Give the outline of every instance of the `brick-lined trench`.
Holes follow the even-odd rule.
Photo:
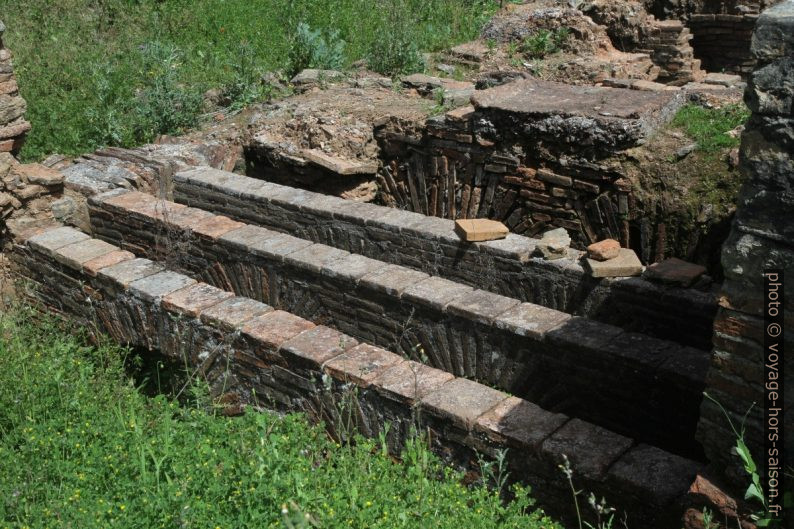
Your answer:
[[[506,296],[704,349],[709,349],[716,299],[712,293],[654,283],[638,278],[594,279],[585,272],[579,260],[581,252],[570,250],[570,257],[551,261],[532,257],[538,240],[510,233],[505,239],[473,244],[464,242],[454,233],[452,220],[371,204],[354,202],[336,197],[293,188],[210,168],[198,168],[177,173],[173,176],[175,201],[229,217],[390,263],[412,268]]]
[[[548,409],[580,417],[616,431],[691,456],[701,455],[693,436],[708,358],[704,351],[643,335],[497,294],[284,234],[234,221],[137,192],[115,191],[91,198],[91,223],[95,235],[134,253],[165,262],[178,271],[335,328],[360,339],[426,362],[453,374],[472,378],[528,399]]]
[[[679,518],[688,487],[699,468],[698,464],[584,421],[544,410],[532,403],[438,369],[429,367],[275,308],[202,283],[71,228],[52,228],[16,245],[12,256],[19,274],[27,279],[28,293],[93,330],[107,332],[118,342],[155,349],[171,357],[183,358],[206,375],[215,391],[233,388],[246,403],[257,398],[283,409],[333,411],[332,402],[343,393],[354,396],[356,427],[367,435],[376,435],[390,422],[390,443],[396,448],[417,420],[430,429],[435,445],[464,458],[476,451],[492,455],[499,447],[510,447],[508,465],[522,480],[535,486],[534,494],[553,508],[569,509],[565,478],[556,467],[564,453],[571,459],[578,485],[613,498],[612,503],[628,510],[630,520],[648,527],[665,527]],[[334,380],[333,389],[325,393],[319,380],[324,373]],[[352,393],[344,389],[351,384],[359,389]]]

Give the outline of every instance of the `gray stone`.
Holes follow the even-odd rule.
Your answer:
[[[632,446],[632,440],[598,426],[576,419],[572,419],[542,443],[541,450],[542,454],[556,463],[561,463],[563,454],[568,457],[574,472],[574,477],[578,474],[588,479],[599,481],[604,478],[610,465]]]
[[[508,395],[504,393],[467,379],[455,378],[424,398],[421,403],[422,407],[430,414],[440,418],[449,420],[454,425],[465,430],[471,430],[476,420],[483,414],[501,402],[507,399]]]
[[[643,266],[633,249],[621,248],[618,257],[604,261],[598,261],[587,258],[584,260],[587,268],[591,276],[596,278],[611,277],[627,277],[640,275],[643,271]]]
[[[679,456],[668,453],[658,448],[641,443],[627,452],[610,468],[607,478],[609,485],[620,491],[631,494],[644,503],[663,508],[686,494],[695,477],[701,469],[702,465]]]
[[[443,311],[449,303],[458,298],[473,291],[472,287],[451,281],[438,277],[433,276],[412,285],[405,289],[401,298],[413,303],[432,308],[438,311]]]
[[[71,227],[61,227],[52,229],[29,238],[27,242],[31,247],[48,255],[52,255],[52,252],[64,246],[89,239],[89,236]]]
[[[788,56],[794,54],[794,0],[786,0],[763,11],[757,20],[752,38],[751,49],[755,57],[761,61],[769,61]]]
[[[304,270],[309,270],[319,275],[324,267],[334,262],[342,259],[350,255],[350,253],[333,247],[320,244],[314,244],[288,254],[284,258],[286,263],[297,267]]]
[[[426,280],[430,277],[428,274],[403,267],[395,265],[389,265],[378,271],[365,275],[360,280],[361,285],[386,294],[400,297],[406,289]]]
[[[496,318],[509,310],[519,304],[518,300],[495,294],[487,291],[479,290],[474,291],[457,298],[447,305],[447,311],[451,314],[459,315],[464,318],[479,322],[485,324],[491,324]]]
[[[200,314],[200,318],[203,323],[215,326],[229,332],[232,332],[240,328],[243,324],[252,319],[267,313],[274,309],[268,305],[248,298],[239,297],[235,297],[218,304],[205,310]]]
[[[542,340],[546,332],[559,327],[571,318],[569,314],[530,303],[521,303],[496,317],[494,323],[496,327],[523,336],[527,336]]]
[[[163,271],[129,282],[129,290],[135,295],[144,299],[151,301],[159,299],[166,295],[196,283],[195,280],[184,275],[171,271]]]
[[[542,442],[567,421],[568,417],[562,414],[549,412],[530,402],[516,397],[511,396],[477,419],[474,429],[483,433],[490,439],[520,449],[529,449],[536,451]]]
[[[384,263],[358,254],[348,254],[339,260],[335,260],[325,265],[322,270],[322,274],[334,278],[342,278],[343,280],[356,282],[366,275],[380,270],[384,267]]]
[[[553,260],[567,257],[571,242],[570,236],[564,228],[558,228],[545,232],[535,246],[535,252],[547,260]]]
[[[75,201],[70,197],[64,197],[55,201],[51,205],[51,211],[56,219],[62,222],[66,222],[72,219],[77,207]]]
[[[103,279],[110,280],[125,288],[134,281],[161,272],[164,268],[147,259],[137,258],[131,260],[125,261],[115,265],[103,268],[98,272],[97,276]]]
[[[104,241],[96,239],[88,239],[73,244],[62,247],[55,251],[54,257],[58,261],[74,269],[79,270],[82,264],[90,260],[118,250],[119,248]]]

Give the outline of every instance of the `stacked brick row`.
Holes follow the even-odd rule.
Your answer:
[[[794,69],[791,64],[794,53],[794,1],[788,0],[762,13],[758,20],[751,49],[759,65],[749,78],[744,98],[752,113],[742,136],[740,167],[746,179],[740,194],[736,215],[730,234],[723,247],[722,261],[726,277],[714,329],[714,348],[712,364],[707,381],[707,390],[727,411],[734,425],[744,425],[746,441],[757,462],[765,461],[763,416],[766,402],[763,377],[765,361],[764,339],[765,321],[764,270],[781,268],[787,275],[783,283],[785,303],[783,308],[785,342],[780,348],[781,371],[786,375],[781,385],[788,384],[794,371],[791,352],[794,348],[794,283],[789,273],[794,269],[794,223],[790,214],[794,209]],[[737,484],[746,486],[746,475],[737,456],[733,455],[734,435],[720,407],[704,399],[698,433],[711,463],[725,471]],[[794,421],[787,420],[785,426],[783,453],[794,454]],[[783,408],[787,414],[794,413],[794,391],[786,391]]]
[[[758,13],[738,14],[696,14],[692,15],[689,21],[689,26],[694,36],[692,43],[706,70],[716,72],[723,72],[746,75],[752,71],[755,65],[755,60],[750,48],[752,33],[758,17]]]
[[[610,503],[626,510],[628,520],[649,527],[667,527],[678,522],[688,487],[699,468],[696,463],[614,433],[587,422],[544,410],[533,403],[409,360],[336,331],[266,305],[199,282],[70,228],[55,228],[39,234],[18,245],[12,257],[34,294],[44,305],[78,321],[91,331],[108,333],[119,342],[155,350],[179,360],[207,378],[217,395],[221,387],[228,391],[221,400],[235,405],[226,408],[231,414],[238,403],[264,402],[281,409],[303,411],[332,425],[340,410],[334,403],[349,398],[355,430],[372,437],[384,433],[391,449],[397,451],[416,423],[429,431],[436,447],[464,464],[479,454],[494,455],[498,449],[510,447],[507,460],[511,473],[533,487],[534,495],[556,512],[572,510],[566,493],[567,481],[557,467],[564,453],[570,460],[577,485],[602,495],[611,490]]]
[[[702,80],[705,74],[700,68],[701,61],[694,58],[694,51],[689,42],[693,37],[689,29],[677,20],[655,21],[653,17],[649,17],[648,26],[643,28],[643,35],[641,46],[646,48],[654,64],[660,68],[657,79],[658,82],[674,85],[683,85],[689,82],[697,82]]]
[[[705,352],[513,299],[413,270],[265,229],[248,225],[136,192],[101,194],[90,201],[93,233],[134,253],[168,263],[170,267],[219,287],[328,325],[359,339],[427,362],[434,367],[506,390],[554,411],[568,413],[612,429],[685,454],[696,454],[698,447],[692,443],[698,402],[708,358]]]
[[[663,230],[657,226],[645,226],[634,200],[631,182],[616,160],[622,152],[643,142],[650,132],[670,118],[683,100],[681,90],[652,92],[630,91],[598,87],[581,87],[525,79],[475,93],[472,99],[474,107],[464,107],[427,120],[425,135],[405,136],[375,132],[382,149],[384,168],[380,177],[383,202],[392,206],[449,219],[486,217],[502,221],[515,233],[532,236],[554,227],[562,227],[569,231],[575,245],[582,247],[605,238],[614,238],[652,261],[662,259],[665,247]]]
[[[12,63],[12,53],[3,46],[3,34],[6,26],[0,20],[0,153],[5,152],[17,153],[22,145],[26,134],[31,128],[31,124],[23,118],[27,107],[25,100],[19,95],[19,88],[14,73]]]
[[[631,330],[636,330],[707,350],[710,346],[713,316],[716,310],[716,300],[711,293],[688,289],[673,288],[635,278],[630,281],[591,278],[578,262],[579,252],[571,251],[570,257],[549,261],[532,256],[538,240],[514,234],[502,240],[479,243],[465,243],[454,233],[454,221],[383,206],[351,202],[340,198],[287,187],[231,173],[204,168],[174,174],[174,197],[178,202],[250,223],[390,263],[404,266],[506,296],[583,316]]]
[[[57,171],[39,164],[20,164],[8,153],[0,153],[0,234],[4,234],[6,227],[6,222],[20,212],[24,212],[28,216],[32,217],[48,215],[53,196],[60,196],[63,191],[63,175]]]

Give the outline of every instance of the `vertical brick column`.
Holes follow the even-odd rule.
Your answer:
[[[26,101],[20,96],[16,79],[13,72],[11,52],[3,46],[3,37],[6,27],[0,19],[0,152],[10,152],[15,155],[21,147],[26,134],[32,126],[23,118],[26,110]]]
[[[767,10],[759,17],[752,41],[752,50],[758,65],[748,80],[745,100],[753,113],[742,136],[741,165],[746,181],[740,194],[738,207],[730,235],[723,247],[722,260],[726,278],[714,327],[712,363],[707,380],[707,391],[724,406],[736,426],[740,425],[747,410],[752,408],[745,422],[746,440],[757,462],[762,462],[764,398],[762,379],[764,370],[764,278],[764,269],[782,269],[788,272],[785,288],[784,325],[788,358],[784,366],[786,378],[791,379],[794,330],[792,311],[794,303],[794,140],[794,0],[787,0]],[[738,457],[730,453],[735,438],[722,411],[706,398],[702,404],[698,435],[712,464],[736,484],[747,484]],[[794,454],[792,424],[790,420],[786,426],[786,452]],[[791,414],[794,391],[786,393],[785,409]]]

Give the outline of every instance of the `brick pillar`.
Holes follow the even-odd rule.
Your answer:
[[[756,403],[746,420],[746,440],[757,463],[764,461],[762,422],[764,411],[763,391],[764,269],[779,268],[786,271],[784,310],[787,358],[784,368],[788,389],[784,406],[788,419],[785,432],[786,452],[793,455],[794,388],[792,384],[794,349],[794,331],[792,307],[794,303],[794,0],[787,0],[761,13],[752,38],[752,52],[758,64],[748,80],[745,99],[752,113],[742,137],[740,166],[746,180],[740,194],[736,215],[730,234],[723,247],[722,262],[726,277],[714,326],[712,363],[707,379],[707,391],[723,404],[737,427],[752,404]],[[731,453],[734,437],[723,414],[715,404],[704,398],[697,435],[714,468],[724,471],[726,477],[735,484],[746,486],[748,482],[737,456]]]
[[[26,102],[19,94],[18,86],[13,70],[10,51],[4,47],[3,40],[5,26],[0,19],[0,153],[5,152],[17,153],[21,147],[26,134],[32,126],[23,118],[26,110]]]

